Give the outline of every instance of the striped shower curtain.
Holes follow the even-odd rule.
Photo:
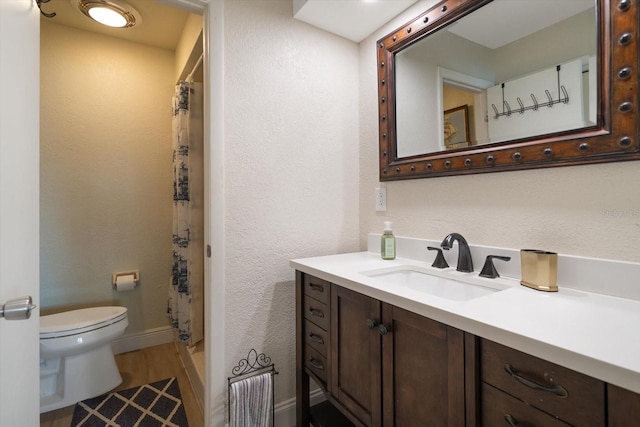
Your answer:
[[[180,342],[191,344],[192,338],[191,321],[192,285],[192,232],[190,186],[190,161],[189,154],[191,148],[189,126],[189,103],[190,85],[186,82],[181,82],[176,86],[173,107],[172,130],[173,138],[173,252],[172,274],[169,292],[167,314]]]

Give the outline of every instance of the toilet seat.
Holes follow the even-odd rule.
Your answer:
[[[74,310],[40,317],[40,339],[49,339],[62,337],[84,333],[105,327],[121,321],[127,318],[127,309],[123,307],[109,306]]]

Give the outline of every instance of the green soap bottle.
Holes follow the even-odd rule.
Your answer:
[[[396,253],[395,238],[392,232],[391,223],[390,221],[384,221],[384,231],[381,237],[381,255],[382,259],[387,260],[392,260],[396,258]]]

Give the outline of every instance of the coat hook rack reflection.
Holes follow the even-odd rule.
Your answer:
[[[497,119],[502,116],[510,117],[513,111],[516,111],[521,114],[528,110],[532,110],[536,111],[541,107],[545,107],[552,108],[554,104],[560,104],[558,103],[569,104],[569,96],[565,86],[560,84],[560,72],[561,66],[558,64],[556,68],[558,77],[558,99],[554,99],[548,89],[544,89],[548,100],[547,102],[539,103],[534,94],[530,93],[534,105],[527,106],[526,107],[520,97],[515,98],[519,105],[519,109],[513,110],[505,99],[504,94],[505,83],[502,83],[502,88],[503,108],[501,113],[493,103],[491,105],[494,111],[494,119]]]
[[[49,0],[36,0],[37,5],[40,10],[40,13],[44,16],[48,18],[52,18],[56,16],[56,14],[55,12],[49,13],[44,12],[41,7],[43,3],[48,3],[51,1]]]

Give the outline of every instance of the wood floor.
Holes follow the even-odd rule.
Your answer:
[[[199,407],[188,378],[184,369],[176,348],[172,342],[158,346],[121,354],[115,356],[117,364],[123,379],[122,383],[116,390],[122,390],[171,377],[177,377],[188,419],[189,427],[204,427],[202,408]],[[41,414],[41,427],[69,427],[75,406],[72,406]]]

